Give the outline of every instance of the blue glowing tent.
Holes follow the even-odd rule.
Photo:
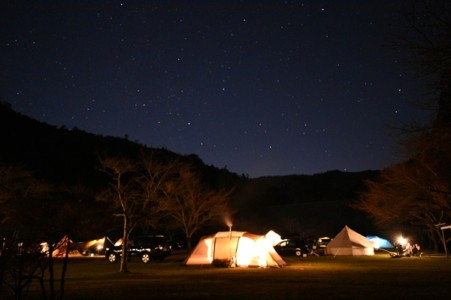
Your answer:
[[[367,239],[369,239],[373,245],[375,249],[380,249],[378,248],[387,249],[394,248],[393,244],[388,240],[377,236],[367,236]]]

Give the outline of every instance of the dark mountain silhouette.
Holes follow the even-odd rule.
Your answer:
[[[101,184],[104,176],[97,168],[100,156],[122,156],[139,159],[141,152],[152,152],[164,161],[177,158],[194,164],[202,169],[206,176],[210,175],[226,184],[230,181],[234,181],[239,176],[224,169],[220,169],[205,165],[195,154],[183,156],[165,149],[150,148],[124,138],[97,135],[86,132],[76,128],[70,129],[54,126],[38,121],[14,111],[8,103],[0,103],[0,132],[2,143],[0,150],[0,161],[7,164],[18,164],[31,171],[39,178],[59,184],[73,185],[82,184],[94,188]]]
[[[256,178],[250,178],[230,172],[226,169],[205,165],[197,155],[181,155],[166,149],[151,148],[124,138],[96,135],[74,128],[57,127],[38,121],[14,111],[8,103],[0,102],[0,134],[1,138],[0,163],[20,165],[34,173],[36,177],[49,181],[57,185],[75,186],[80,185],[96,190],[105,183],[106,178],[97,168],[100,155],[122,155],[138,159],[142,151],[151,151],[163,160],[178,158],[194,164],[200,168],[210,184],[217,187],[237,186],[233,204],[236,211],[233,229],[253,231],[257,233],[264,233],[271,228],[285,235],[289,234],[310,235],[335,235],[345,224],[357,230],[373,230],[369,221],[362,213],[351,209],[349,205],[358,198],[359,193],[365,189],[364,180],[376,178],[378,171],[368,171],[355,173],[334,171],[313,175],[272,176]],[[209,233],[216,229],[208,228],[204,233]],[[218,230],[228,230],[225,226]]]
[[[264,177],[248,180],[239,195],[245,204],[239,211],[242,220],[240,225],[246,228],[256,228],[263,232],[272,229],[284,235],[300,235],[305,237],[310,236],[316,237],[326,235],[333,236],[346,225],[358,231],[372,233],[376,230],[366,215],[351,208],[351,204],[359,199],[360,194],[365,190],[364,180],[376,179],[380,171],[349,172],[329,171],[324,173],[312,175],[299,175]]]

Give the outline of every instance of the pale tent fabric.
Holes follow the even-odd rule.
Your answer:
[[[202,237],[197,245],[185,262],[186,265],[205,265],[212,264],[214,260],[221,261],[233,261],[235,266],[245,267],[249,266],[268,267],[283,267],[286,263],[274,249],[271,243],[265,236],[252,234],[247,232],[239,231],[225,231],[215,233],[217,234]]]
[[[328,255],[335,255],[333,256],[342,255],[358,256],[361,255],[374,255],[374,249],[373,245],[370,240],[355,231],[351,229],[346,225],[325,248],[325,254]]]
[[[213,260],[213,247],[214,235],[209,235],[211,236],[205,236],[201,238],[201,239],[191,254],[188,258],[186,262],[187,265],[200,265],[211,264]]]
[[[271,230],[265,235],[265,236],[267,240],[271,243],[272,246],[274,246],[280,243],[282,240],[281,236],[275,232]]]

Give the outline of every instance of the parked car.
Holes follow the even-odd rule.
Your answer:
[[[286,256],[292,255],[299,256],[305,256],[311,254],[312,249],[311,249],[309,245],[306,241],[299,239],[285,239],[278,243],[274,248],[279,255]]]
[[[325,236],[323,237],[318,238],[313,246],[314,252],[318,254],[319,255],[323,255],[326,247],[329,242],[332,241],[332,238]]]
[[[139,237],[129,240],[127,251],[127,256],[129,259],[135,257],[139,258],[143,263],[148,263],[152,260],[161,260],[171,254],[172,250],[171,244],[164,236],[160,235],[152,235],[148,236],[143,236]],[[122,254],[122,245],[108,245],[105,250],[106,250],[105,255],[108,261],[114,263],[119,259]]]
[[[318,239],[316,243],[317,248],[325,248],[327,245],[332,239],[330,237],[324,236],[326,237],[322,237],[318,238]]]

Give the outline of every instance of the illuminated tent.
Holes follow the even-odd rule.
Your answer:
[[[352,256],[367,255],[374,255],[374,249],[373,245],[370,240],[355,231],[351,229],[346,225],[325,248],[325,255],[348,255]]]
[[[53,257],[60,257],[65,255],[67,250],[68,250],[69,254],[69,256],[80,256],[81,254],[74,243],[73,242],[67,235],[64,235],[61,240],[53,245],[54,248],[52,254]],[[47,242],[42,242],[44,243],[41,243],[42,252],[48,252],[49,250],[49,246]],[[68,247],[69,244],[69,249]]]
[[[389,249],[394,248],[393,244],[388,240],[377,236],[367,236],[367,237],[372,243],[375,249]]]
[[[226,231],[207,236],[202,237],[197,245],[185,262],[186,265],[207,265],[220,262],[225,263],[229,263],[233,266],[245,267],[249,266],[264,267],[282,267],[287,263],[278,255],[274,249],[271,241],[265,236],[252,234],[247,232],[235,231]]]

